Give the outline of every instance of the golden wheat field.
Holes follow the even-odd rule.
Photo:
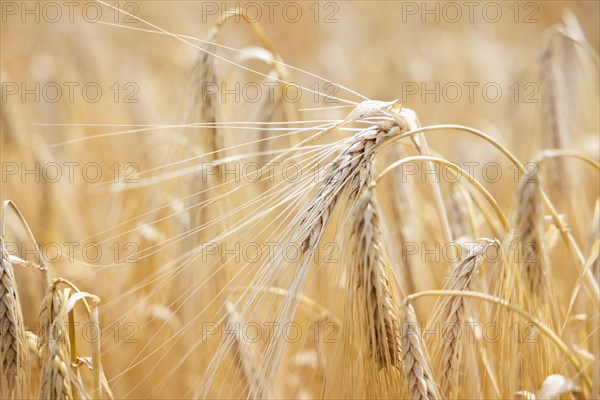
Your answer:
[[[1,119],[0,328],[0,398],[233,399],[600,399],[600,102],[600,4],[596,1],[40,1],[1,1],[0,37]]]

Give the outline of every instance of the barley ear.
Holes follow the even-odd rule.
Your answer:
[[[470,306],[467,298],[460,296],[455,296],[444,299],[441,304],[442,326],[442,335],[444,339],[440,354],[441,363],[439,367],[441,372],[440,381],[443,393],[450,398],[457,397],[464,378],[461,370],[463,365],[463,344],[461,340],[462,331],[469,319]],[[484,259],[484,253],[487,248],[487,244],[478,244],[469,250],[467,254],[452,271],[447,284],[445,288],[450,290],[465,291],[472,290],[476,275]]]
[[[546,294],[545,290],[547,287],[547,258],[544,243],[544,227],[543,222],[544,214],[542,202],[540,184],[537,176],[533,176],[529,177],[525,176],[523,180],[519,185],[517,192],[518,204],[515,219],[516,232],[519,243],[519,262],[521,266],[521,272],[524,277],[526,288],[529,294],[537,298]]]
[[[380,229],[379,213],[371,189],[367,188],[360,194],[353,211],[353,257],[355,261],[354,271],[355,281],[351,283],[350,291],[358,290],[357,300],[363,303],[357,305],[357,309],[365,309],[365,329],[369,332],[368,339],[371,355],[379,369],[398,368],[400,357],[400,326],[397,314],[398,296],[394,288],[394,282],[390,280],[391,272],[385,251],[384,244]]]
[[[0,355],[2,360],[0,365],[3,384],[2,387],[7,389],[8,394],[12,393],[15,388],[18,378],[18,373],[20,366],[20,360],[23,343],[24,333],[21,331],[23,327],[23,323],[18,302],[16,283],[11,263],[3,242],[0,237],[0,256],[1,260],[0,273],[0,337],[1,341],[0,350]]]
[[[42,367],[42,373],[40,389],[40,399],[73,399],[73,394],[71,382],[73,373],[70,367],[71,361],[68,334],[64,321],[64,313],[70,293],[70,288],[60,292],[57,287],[57,282],[55,281],[49,286],[46,297],[43,301],[40,314],[40,338],[38,349]]]
[[[426,348],[422,340],[421,333],[412,304],[404,307],[402,322],[402,358],[404,366],[408,388],[410,394],[414,400],[436,399],[440,399],[441,397],[437,383],[435,382]]]
[[[242,317],[231,302],[225,303],[226,311],[227,332],[234,332],[231,339],[232,351],[237,365],[242,374],[248,398],[255,398],[260,399],[270,397],[267,385],[265,383],[263,377],[260,373],[260,357],[256,350],[255,345],[241,334],[241,330],[243,327],[243,322]]]

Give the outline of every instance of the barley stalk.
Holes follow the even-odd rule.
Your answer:
[[[587,253],[590,253],[592,249],[594,244],[600,237],[600,199],[597,199],[595,204],[594,211],[592,217],[592,221],[588,229],[587,248]],[[592,268],[592,272],[596,279],[596,281],[600,281],[600,258],[594,262]]]
[[[98,312],[98,300],[94,299],[90,317],[90,321],[98,332],[92,343],[92,362],[93,384],[93,398],[96,400],[102,400],[102,390],[101,377],[103,374],[101,361],[100,338],[100,326]]]
[[[413,241],[415,236],[414,227],[417,226],[413,213],[410,212],[411,208],[411,204],[408,187],[408,182],[403,182],[403,177],[397,173],[392,176],[391,192],[392,208],[391,206],[392,217],[395,223],[388,226],[393,236],[393,243],[405,243]],[[403,286],[407,293],[414,293],[417,287],[415,280],[415,269],[418,265],[412,258],[403,251],[402,246],[398,246],[392,254],[394,259],[401,262],[397,269]],[[402,157],[402,153],[395,147],[390,155],[391,163]]]

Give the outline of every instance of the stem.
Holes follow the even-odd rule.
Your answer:
[[[93,384],[93,389],[92,398],[100,400],[102,399],[102,392],[100,374],[101,376],[101,362],[100,339],[100,328],[98,314],[98,300],[94,298],[93,302],[93,306],[90,317],[90,320],[97,329],[98,334],[96,338],[92,342],[92,362]]]
[[[557,158],[573,158],[578,159],[590,165],[595,169],[600,170],[600,164],[596,161],[584,153],[575,150],[561,149],[552,149],[550,150],[545,150],[534,159],[533,163],[540,164],[548,159]]]
[[[46,281],[47,287],[50,283],[50,277],[48,272],[45,266],[43,258],[40,250],[33,234],[31,230],[24,217],[18,208],[15,203],[10,200],[3,201],[0,233],[0,237],[4,239],[5,229],[5,221],[7,213],[8,208],[10,207],[18,218],[22,226],[26,230],[27,235],[34,245],[35,251],[39,260],[39,269],[42,273],[43,276]]]
[[[69,337],[71,352],[71,362],[73,370],[75,371],[78,369],[75,365],[77,361],[77,348],[75,330],[74,310],[71,310],[68,314],[69,333]]]
[[[75,331],[75,327],[74,310],[71,310],[68,314],[69,333],[70,351],[70,356],[71,368],[73,372],[76,376],[78,375],[77,356],[77,345]],[[76,384],[72,389],[75,393],[74,394],[75,399],[80,396],[79,391]]]
[[[220,31],[225,22],[231,18],[241,16],[246,23],[250,26],[255,33],[264,48],[268,50],[275,58],[278,54],[273,43],[260,23],[256,21],[251,20],[242,10],[238,9],[232,12],[229,11],[222,13],[216,25],[213,29],[213,34],[216,36]]]
[[[278,296],[284,297],[288,295],[289,291],[283,288],[275,287],[265,287],[243,286],[237,286],[229,289],[230,292],[233,293],[245,292],[250,289],[255,290],[260,293],[266,293]],[[326,308],[315,301],[308,297],[303,295],[298,295],[298,300],[308,308],[317,309],[320,314],[325,314],[329,315],[333,318],[334,322],[339,323],[336,317]]]
[[[430,181],[430,185],[433,195],[439,220],[441,221],[442,229],[446,243],[451,243],[453,240],[450,226],[447,213],[439,184],[437,180],[437,176],[432,162],[426,162],[426,168],[434,171],[433,177],[434,181]],[[414,139],[418,139],[418,150],[420,154],[427,157],[431,157],[431,153],[425,136],[421,133]]]

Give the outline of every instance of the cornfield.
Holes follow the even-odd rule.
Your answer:
[[[0,398],[81,398],[468,399],[476,398],[569,399],[600,398],[600,158],[599,85],[600,7],[597,1],[441,2],[382,1],[266,2],[108,2],[100,1],[48,2],[1,1],[0,56],[1,91],[0,358]]]

